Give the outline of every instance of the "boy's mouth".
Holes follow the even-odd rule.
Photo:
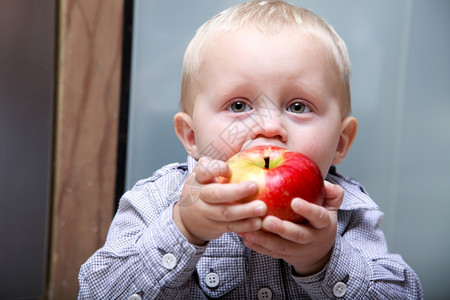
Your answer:
[[[286,145],[277,139],[271,139],[261,138],[257,138],[259,139],[251,140],[250,140],[244,143],[241,149],[241,151],[242,151],[258,146],[276,146],[278,147],[287,149]]]

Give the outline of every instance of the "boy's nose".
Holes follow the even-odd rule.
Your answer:
[[[278,110],[267,113],[269,112],[258,111],[253,115],[253,119],[254,123],[252,130],[252,139],[263,138],[276,139],[282,142],[286,142],[287,138],[287,131],[284,125],[282,114]]]

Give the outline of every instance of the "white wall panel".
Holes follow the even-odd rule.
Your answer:
[[[357,1],[314,1],[291,1],[312,10],[330,22],[347,43],[353,65],[352,82],[353,113],[359,121],[360,126],[356,141],[347,159],[339,168],[344,173],[359,180],[386,214],[384,226],[391,251],[400,253],[419,275],[424,286],[426,299],[434,299],[446,295],[447,271],[450,267],[450,220],[447,216],[450,206],[450,37],[450,2],[445,0]],[[130,188],[138,179],[150,176],[156,169],[166,163],[185,160],[186,154],[173,132],[172,117],[178,110],[182,61],[185,48],[198,26],[214,14],[240,1],[136,1],[135,13],[129,134],[126,188]]]

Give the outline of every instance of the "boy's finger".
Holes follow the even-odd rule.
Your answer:
[[[324,207],[329,210],[338,210],[340,207],[342,203],[344,195],[344,191],[342,187],[338,185],[333,184],[327,181],[324,181],[325,194],[324,199],[323,207]]]
[[[229,223],[253,218],[260,218],[264,216],[267,210],[265,203],[259,200],[258,200],[247,203],[230,205],[226,204],[209,206],[211,207],[207,216],[210,220],[217,222],[225,222]],[[229,231],[239,231],[242,229],[234,228]]]
[[[327,211],[324,207],[314,204],[299,198],[295,198],[291,203],[291,207],[294,211],[296,213],[306,218],[313,227],[319,229],[327,227],[330,223],[330,217]]]
[[[260,229],[261,229],[262,223],[262,222],[261,218],[250,218],[252,219],[247,219],[234,222],[228,223],[227,228],[223,231],[230,232],[240,232],[242,236],[244,234],[243,233],[256,231]]]
[[[202,184],[214,182],[217,182],[217,177],[228,177],[231,175],[231,171],[228,166],[225,162],[219,160],[215,160],[208,157],[201,157],[197,163],[194,169],[196,176],[197,181]]]
[[[266,231],[276,234],[284,239],[288,240],[297,244],[305,244],[310,242],[314,239],[314,235],[309,226],[300,226],[297,224],[288,221],[284,221],[272,216],[267,216],[269,217],[264,218],[262,226]]]
[[[214,204],[227,203],[240,200],[253,195],[257,192],[258,188],[256,183],[252,181],[248,181],[240,183],[224,184],[214,183],[207,185],[202,186],[201,195],[202,200],[209,203]]]

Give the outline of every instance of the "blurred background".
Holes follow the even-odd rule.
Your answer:
[[[448,215],[450,206],[450,1],[440,0],[359,1],[355,0],[337,1],[310,1],[292,0],[291,2],[314,11],[331,24],[346,42],[352,63],[351,81],[353,113],[360,125],[356,140],[345,162],[337,167],[339,171],[360,181],[385,213],[383,226],[391,252],[400,253],[419,275],[424,288],[426,299],[440,299],[447,294],[448,272],[450,265],[450,219]],[[184,50],[197,28],[213,15],[239,1],[197,1],[188,2],[170,1],[135,1],[129,123],[126,174],[126,189],[131,188],[138,179],[147,177],[165,163],[186,161],[186,153],[173,132],[172,117],[178,110],[180,75]]]
[[[140,179],[148,177],[165,163],[186,161],[186,153],[173,131],[172,118],[178,110],[182,62],[185,49],[196,29],[213,15],[241,1],[225,0],[158,1],[154,0],[44,0],[0,0],[0,206],[0,226],[3,231],[0,250],[0,299],[75,299],[78,291],[77,277],[80,265],[102,245],[120,196]],[[446,272],[450,267],[450,219],[448,215],[450,204],[450,0],[372,0],[312,1],[291,0],[295,4],[310,9],[330,23],[346,42],[352,63],[351,81],[353,113],[360,125],[356,140],[345,162],[337,167],[339,171],[360,181],[385,213],[383,226],[391,252],[400,253],[419,275],[423,285],[426,299],[446,299],[448,276]]]

